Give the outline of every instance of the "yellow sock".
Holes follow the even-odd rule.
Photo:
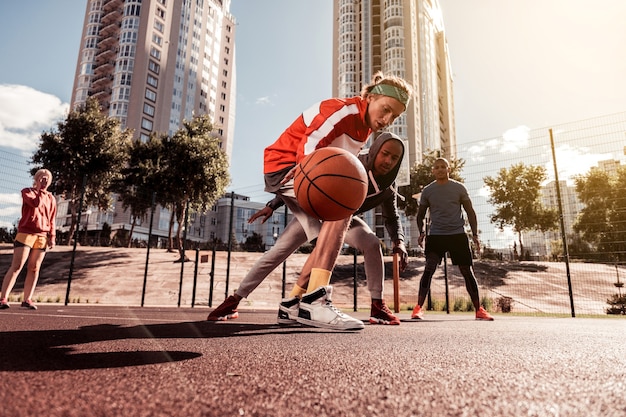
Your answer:
[[[294,284],[294,286],[290,293],[290,297],[296,297],[301,298],[303,297],[301,296],[307,292],[307,289],[303,288],[296,284]]]
[[[331,271],[319,268],[312,268],[309,280],[307,291],[309,293],[313,291],[319,287],[329,285],[331,276]]]

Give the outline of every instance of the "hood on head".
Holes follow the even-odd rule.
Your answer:
[[[396,140],[402,145],[402,154],[399,163],[388,173],[381,178],[377,178],[380,188],[387,188],[393,184],[398,174],[405,151],[404,143],[396,134],[389,132],[381,132],[374,140],[367,154],[363,155],[364,159],[363,163],[368,171],[372,171],[376,156],[385,142],[392,140]]]

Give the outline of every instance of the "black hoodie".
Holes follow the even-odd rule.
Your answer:
[[[382,214],[385,226],[393,243],[399,240],[404,241],[404,235],[398,212],[397,203],[397,193],[395,189],[395,181],[398,174],[403,156],[405,151],[404,144],[400,138],[394,134],[389,132],[382,132],[374,141],[368,153],[357,156],[366,169],[368,176],[368,190],[367,195],[360,208],[356,211],[355,216],[375,208],[380,205],[382,208]],[[397,165],[385,175],[381,178],[376,178],[376,184],[373,184],[373,177],[372,170],[376,157],[382,146],[387,140],[397,140],[402,146],[402,154]],[[266,204],[275,211],[284,204],[280,197],[276,197]]]
[[[398,174],[405,150],[403,141],[399,137],[392,133],[388,132],[382,132],[374,141],[367,154],[363,154],[358,156],[366,169],[368,176],[368,190],[366,198],[355,214],[356,215],[366,212],[380,205],[382,208],[382,214],[385,226],[393,242],[400,240],[404,241],[404,235],[398,212],[397,203],[397,194],[395,185],[395,181]],[[372,171],[376,156],[385,142],[391,140],[397,140],[402,146],[402,154],[396,166],[381,178],[376,178],[376,187],[373,183],[373,178]]]

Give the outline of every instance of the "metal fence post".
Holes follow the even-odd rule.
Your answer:
[[[66,307],[69,303],[70,292],[76,252],[78,236],[79,236],[80,220],[82,214],[83,202],[87,181],[87,175],[84,175],[82,187],[80,197],[78,213],[78,223],[76,228],[74,231],[74,241],[72,254],[70,264],[67,287],[66,292],[65,303]]]
[[[156,196],[156,192],[153,192],[152,194],[151,213],[149,227],[148,240],[147,245],[146,260],[144,272],[144,278],[142,291],[141,302],[141,307],[145,306],[144,305],[145,297],[147,282],[147,277],[149,264],[150,246],[151,239],[153,228],[153,224],[155,208]]]

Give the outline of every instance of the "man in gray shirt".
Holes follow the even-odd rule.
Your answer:
[[[481,248],[478,235],[476,214],[466,188],[462,183],[449,178],[450,170],[450,163],[444,158],[438,158],[435,162],[432,169],[435,180],[424,188],[421,194],[417,218],[417,225],[420,233],[418,243],[422,247],[425,238],[426,242],[425,250],[426,262],[423,274],[421,278],[417,304],[414,309],[411,318],[416,319],[423,319],[422,307],[430,287],[432,277],[446,252],[450,253],[453,265],[457,265],[465,280],[466,287],[476,311],[476,319],[492,321],[493,317],[480,305],[478,285],[472,269],[473,261],[468,239],[464,227],[465,223],[462,212],[461,207],[465,210],[472,233],[472,237],[476,247]],[[424,232],[424,219],[428,209],[431,222],[428,237]]]

